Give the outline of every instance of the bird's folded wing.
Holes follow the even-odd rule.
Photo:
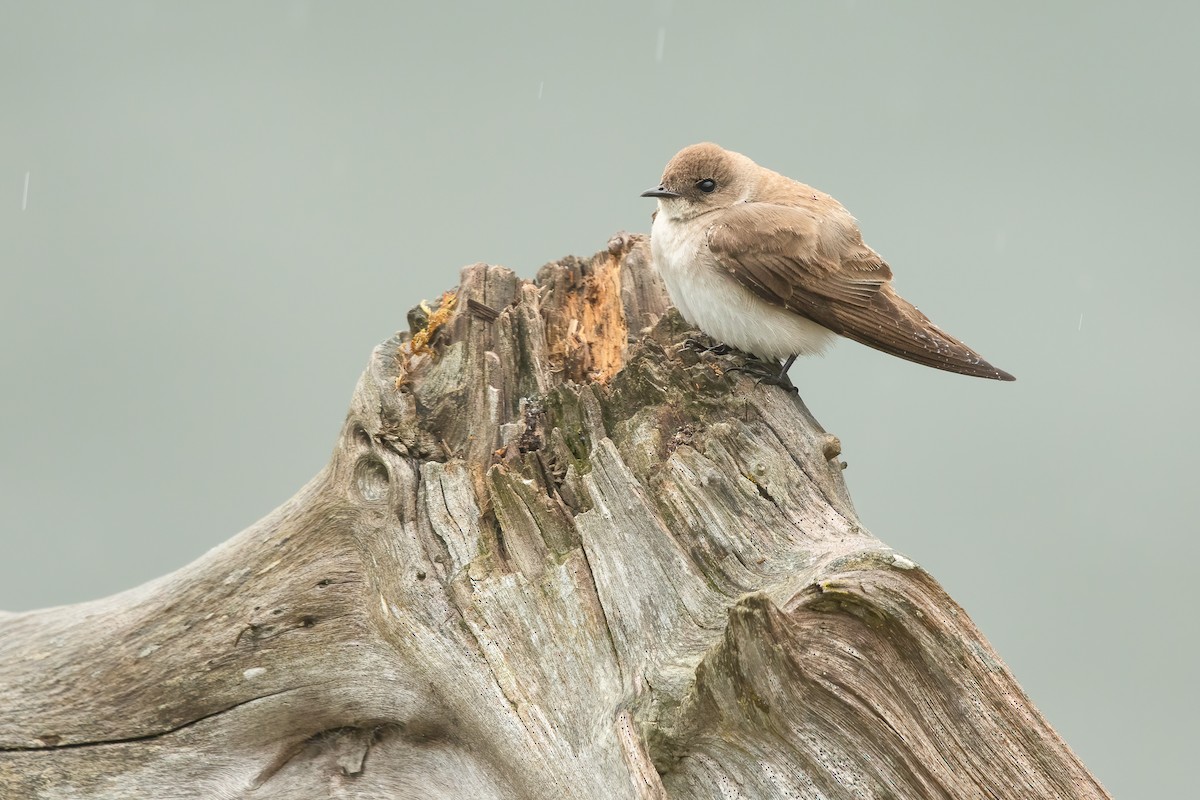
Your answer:
[[[710,251],[739,281],[768,301],[790,307],[795,302],[806,309],[809,295],[865,307],[892,275],[890,268],[876,253],[864,244],[852,217],[839,207],[841,214],[831,214],[824,210],[759,203],[747,203],[726,208],[708,229],[707,238]]]
[[[839,206],[834,210],[749,203],[725,209],[707,230],[707,244],[713,256],[737,281],[766,301],[784,307],[850,339],[907,360],[948,371],[998,380],[1013,380],[1011,375],[990,365],[981,355],[940,329],[890,287],[891,269],[863,240],[852,217]]]

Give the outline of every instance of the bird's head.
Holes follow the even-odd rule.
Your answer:
[[[640,196],[658,198],[660,212],[670,220],[686,220],[714,210],[728,207],[751,198],[757,164],[739,153],[726,150],[713,143],[701,143],[686,147],[674,156],[667,165],[658,186],[645,192]]]

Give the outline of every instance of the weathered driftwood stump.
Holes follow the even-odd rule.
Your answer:
[[[410,318],[413,330],[379,346],[361,380],[329,467],[276,512],[180,571],[107,600],[0,617],[0,796],[7,798],[782,798],[1104,798],[1105,792],[1038,713],[979,631],[930,576],[860,527],[843,483],[837,439],[823,431],[796,396],[724,373],[728,361],[679,347],[688,333],[648,265],[644,240],[622,235],[590,261],[571,258],[544,267],[535,283],[483,263],[464,269],[459,290]]]

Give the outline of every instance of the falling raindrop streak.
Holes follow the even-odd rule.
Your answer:
[[[659,27],[656,48],[656,61],[660,62],[663,60],[666,34],[665,27]]]
[[[22,212],[26,210],[28,197],[30,177],[30,173],[28,170],[25,174],[21,208]]]

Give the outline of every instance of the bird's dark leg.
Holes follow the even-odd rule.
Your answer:
[[[793,354],[784,362],[778,374],[774,380],[768,381],[765,380],[761,382],[768,382],[780,386],[791,393],[798,394],[798,389],[790,380],[788,376],[788,371],[793,364],[797,357],[797,354]]]
[[[792,393],[798,394],[798,390],[787,376],[788,371],[798,356],[793,354],[782,365],[777,373],[769,363],[757,360],[753,362],[747,362],[745,366],[731,368],[725,373],[742,372],[757,378],[757,383],[778,386]]]

